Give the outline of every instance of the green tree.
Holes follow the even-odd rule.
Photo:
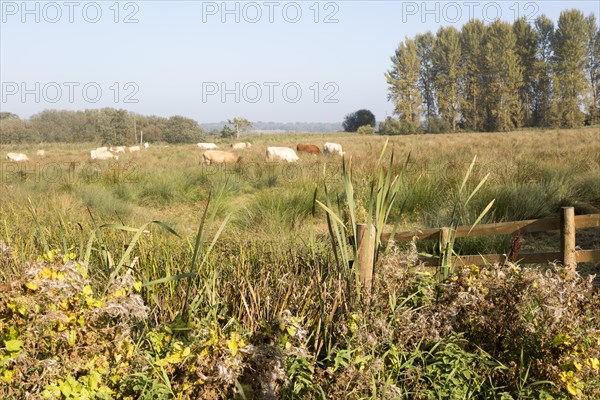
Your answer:
[[[168,143],[176,144],[177,143],[192,143],[202,141],[203,139],[204,132],[196,121],[182,116],[173,116],[168,119],[164,136],[164,140]]]
[[[239,139],[241,133],[244,132],[252,126],[252,122],[242,117],[235,117],[235,118],[228,120],[228,123],[234,126],[234,128],[236,135],[235,134],[236,139]]]
[[[536,32],[528,22],[526,18],[522,17],[513,23],[513,31],[516,41],[516,52],[523,71],[522,79],[523,83],[519,92],[521,112],[523,122],[522,125],[527,126],[533,125],[533,104],[537,54],[537,46],[538,38]]]
[[[590,97],[588,101],[588,111],[590,124],[596,124],[600,123],[600,31],[594,14],[590,14],[587,18],[587,64],[586,69],[588,76],[590,91]]]
[[[551,62],[552,58],[552,51],[551,44],[554,31],[554,23],[544,15],[542,15],[535,19],[535,26],[537,41],[537,46],[536,59],[534,71],[533,100],[533,117],[534,125],[539,126],[549,126],[554,125],[555,115],[553,115],[553,85],[552,66]]]
[[[587,44],[587,23],[586,19],[581,11],[573,9],[561,12],[555,33],[552,42],[553,53],[554,87],[556,95],[558,114],[561,126],[568,127],[576,127],[582,125],[584,117],[581,108],[583,97],[588,88],[588,84],[585,73],[588,53]]]
[[[168,119],[153,115],[147,116],[136,114],[137,130],[143,132],[143,138],[144,142],[159,142],[164,140],[163,135],[166,130]]]
[[[484,53],[486,68],[484,72],[486,89],[487,126],[488,130],[501,131],[507,131],[519,126],[521,119],[519,100],[519,94],[522,84],[522,70],[516,50],[516,39],[510,24],[497,20],[488,27],[484,40]]]
[[[486,32],[486,26],[481,20],[471,20],[463,26],[460,37],[461,49],[463,55],[461,67],[461,86],[462,90],[461,103],[462,122],[465,128],[469,130],[478,131],[483,130],[485,121],[484,93],[485,89],[483,83],[484,59],[482,50],[484,37]]]
[[[115,144],[123,145],[131,143],[136,143],[135,136],[132,123],[132,119],[130,118],[129,114],[126,110],[121,109],[115,110],[111,113],[110,125],[114,132],[116,142],[112,142]]]
[[[102,145],[123,145],[129,143],[133,128],[127,111],[122,109],[104,108],[92,114],[93,122],[99,135]]]
[[[461,49],[458,31],[453,27],[443,27],[438,30],[433,48],[432,59],[432,64],[434,72],[434,87],[439,114],[445,120],[451,124],[452,131],[456,131],[459,118],[460,106],[460,73]]]
[[[358,128],[366,125],[374,127],[376,123],[376,119],[374,115],[370,110],[365,109],[361,109],[349,114],[347,114],[342,124],[345,132],[357,132]]]
[[[392,67],[385,75],[388,86],[388,100],[392,100],[394,104],[394,111],[399,116],[399,120],[409,126],[408,130],[417,129],[421,114],[422,100],[419,88],[419,81],[420,61],[417,52],[417,45],[415,41],[406,38],[405,41],[400,43],[396,51],[394,56],[391,57]]]
[[[32,131],[27,121],[22,120],[17,116],[15,114],[7,115],[12,113],[5,113],[0,120],[0,143],[4,144],[13,143],[19,143],[30,142],[33,138]],[[16,118],[12,117],[16,116]]]
[[[29,119],[34,136],[41,142],[64,142],[71,141],[75,135],[73,134],[74,122],[74,117],[75,112],[71,111],[57,110],[44,110],[36,114],[32,115]]]
[[[434,72],[432,60],[433,49],[435,41],[434,35],[429,31],[424,34],[415,36],[415,40],[417,44],[417,55],[420,61],[419,78],[419,82],[418,84],[423,102],[425,116],[427,121],[431,121],[433,117],[437,115],[436,111],[434,85]]]

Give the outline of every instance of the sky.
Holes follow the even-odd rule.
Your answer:
[[[393,106],[387,99],[387,87],[384,74],[391,66],[390,58],[401,41],[427,31],[436,32],[440,26],[461,26],[470,19],[477,18],[489,23],[498,18],[510,22],[523,15],[532,21],[543,13],[556,22],[562,10],[572,8],[600,16],[599,1],[329,1],[257,1],[253,2],[193,1],[8,1],[0,0],[0,109],[26,118],[45,109],[80,110],[107,107],[120,108],[142,114],[163,116],[182,115],[203,123],[216,122],[239,116],[255,121],[296,122],[341,122],[346,114],[364,108],[371,110],[379,121],[393,114]]]

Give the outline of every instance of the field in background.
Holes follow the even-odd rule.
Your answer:
[[[0,283],[4,297],[0,295],[0,330],[6,349],[0,349],[0,380],[14,383],[15,390],[61,392],[67,383],[70,390],[117,391],[115,398],[197,398],[461,398],[538,398],[546,391],[565,399],[574,393],[600,394],[597,363],[600,356],[600,332],[591,298],[582,295],[587,290],[584,281],[568,282],[562,271],[502,266],[484,273],[478,267],[461,270],[440,290],[432,272],[413,269],[414,249],[394,249],[377,263],[374,296],[367,311],[353,294],[353,272],[334,258],[324,211],[313,200],[325,201],[325,188],[343,209],[342,158],[301,154],[296,164],[265,163],[265,148],[270,145],[295,147],[297,143],[341,143],[350,162],[357,199],[368,200],[372,177],[389,166],[393,148],[392,174],[402,174],[401,190],[389,219],[402,230],[449,225],[455,195],[472,160],[477,157],[469,191],[489,172],[489,179],[473,199],[458,225],[472,224],[491,199],[497,199],[483,223],[538,218],[558,214],[561,206],[574,206],[577,214],[600,212],[600,140],[597,128],[575,130],[408,136],[391,137],[383,162],[377,160],[387,138],[343,133],[245,136],[241,140],[253,142],[238,164],[219,167],[200,165],[201,152],[196,145],[169,146],[153,143],[148,150],[122,155],[118,161],[90,161],[89,153],[97,144],[3,146],[0,152],[25,152],[32,161],[20,164],[1,162],[0,209]],[[466,253],[501,253],[510,251],[510,237],[462,240],[455,248]],[[44,376],[43,386],[34,388],[23,371],[43,371],[39,359],[61,351],[61,370]],[[134,233],[108,226],[94,230],[104,223],[138,228],[149,221],[161,221],[176,230],[180,238],[155,224],[147,226],[130,254],[124,250]],[[195,238],[210,194],[216,224],[202,227],[204,238],[198,263],[193,263]],[[526,235],[523,250],[539,251],[559,248],[558,235]],[[578,230],[578,244],[585,248],[600,248],[600,234]],[[53,287],[67,275],[89,285],[73,284],[67,297],[61,298]],[[228,221],[211,254],[203,258],[221,222]],[[70,262],[84,259],[91,242],[92,251],[85,272]],[[21,354],[19,369],[6,361],[7,354]],[[419,250],[436,251],[435,243],[418,243]],[[139,293],[144,303],[124,302]],[[582,265],[586,272],[598,271],[598,265]],[[47,151],[44,159],[34,156],[37,148]],[[232,141],[213,140],[226,150]],[[121,259],[126,267],[114,276]],[[57,249],[64,258],[43,249]]]
[[[26,208],[29,198],[45,226],[55,226],[60,218],[69,223],[87,224],[89,210],[99,222],[137,226],[151,220],[161,220],[183,234],[193,234],[197,228],[199,213],[211,190],[225,187],[220,216],[234,212],[224,235],[280,240],[284,237],[306,237],[312,227],[323,233],[325,228],[323,214],[313,208],[313,195],[322,200],[325,181],[331,190],[340,190],[341,157],[300,154],[300,162],[293,164],[273,164],[264,162],[265,148],[270,145],[295,147],[296,143],[314,143],[321,147],[326,140],[342,144],[351,163],[359,196],[365,199],[378,155],[386,139],[379,136],[366,137],[340,133],[336,134],[293,134],[243,137],[254,144],[251,149],[236,152],[242,156],[241,164],[221,167],[207,167],[200,164],[202,151],[194,145],[168,146],[155,143],[146,151],[121,155],[120,161],[89,161],[89,152],[95,145],[63,145],[57,144],[3,147],[2,152],[17,151],[29,154],[31,161],[25,164],[15,164],[2,161],[1,190],[5,240],[12,241],[14,228],[21,231],[20,237],[33,238],[25,234],[31,226]],[[600,142],[597,128],[567,131],[525,131],[505,133],[400,136],[390,138],[396,173],[400,173],[408,159],[399,201],[392,213],[391,221],[400,223],[400,230],[448,225],[450,219],[448,205],[451,195],[476,155],[477,159],[474,175],[477,180],[490,173],[489,179],[478,195],[473,206],[473,219],[461,222],[468,225],[492,198],[497,201],[484,222],[494,222],[538,218],[557,214],[560,206],[574,206],[577,214],[598,212],[600,208]],[[35,151],[41,147],[46,151],[46,158],[35,157]],[[230,143],[214,139],[221,149],[228,149]],[[20,221],[17,228],[12,222],[16,219]],[[480,253],[493,249],[479,248]]]

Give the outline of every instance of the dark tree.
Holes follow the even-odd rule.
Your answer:
[[[362,109],[347,115],[344,120],[343,125],[344,131],[349,132],[356,132],[360,126],[368,125],[375,128],[376,120],[374,115],[370,110]]]

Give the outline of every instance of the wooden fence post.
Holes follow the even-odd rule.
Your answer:
[[[440,256],[438,265],[442,265],[444,258],[444,253],[446,248],[449,241],[449,228],[445,227],[441,228],[440,229],[439,237],[440,245]]]
[[[442,248],[445,248],[449,241],[449,228],[445,227],[444,227],[440,229],[440,244]]]
[[[360,283],[365,289],[367,293],[370,293],[372,284],[373,269],[375,254],[376,230],[374,225],[371,225],[370,229],[368,229],[367,224],[357,224],[357,244],[358,252],[359,274]]]
[[[576,248],[575,250],[576,242],[576,230],[574,208],[572,207],[562,207],[561,218],[561,249],[563,266],[575,269],[577,265]]]

